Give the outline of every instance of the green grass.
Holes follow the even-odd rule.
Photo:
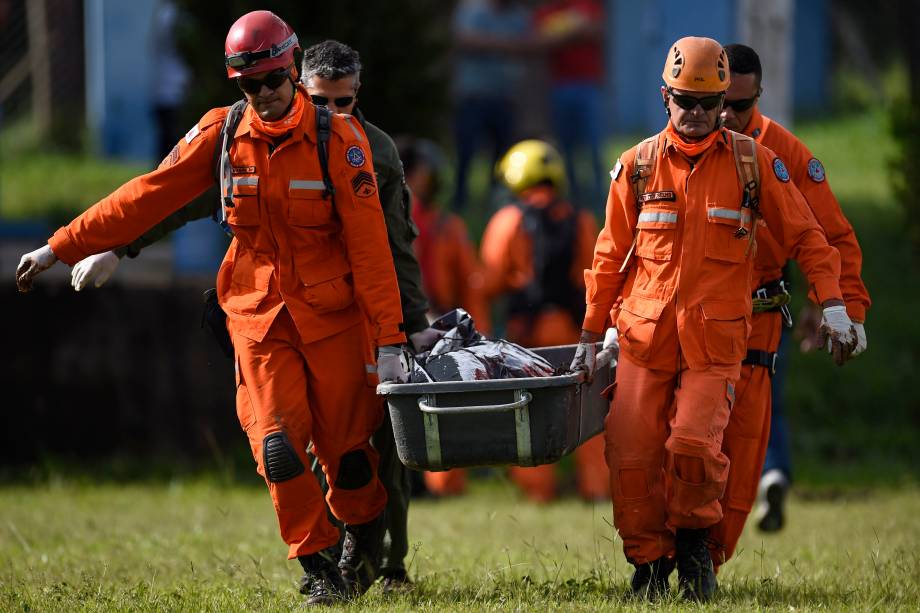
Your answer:
[[[269,497],[262,487],[220,486],[208,480],[154,485],[82,485],[60,481],[41,486],[4,488],[0,493],[0,611],[281,611],[301,607],[304,599],[295,592],[298,564],[284,560],[285,548],[278,537]],[[521,502],[507,482],[478,482],[470,496],[449,500],[413,502],[410,520],[410,572],[419,585],[411,594],[387,598],[376,589],[347,608],[367,610],[645,610],[645,605],[624,599],[630,572],[610,525],[610,508],[608,504],[588,505],[572,499],[541,507]],[[764,536],[752,531],[743,536],[740,553],[720,573],[721,595],[709,606],[691,608],[717,611],[781,610],[874,611],[917,610],[920,605],[920,522],[920,489],[875,489],[834,497],[795,497],[791,500],[789,528],[778,535]],[[675,600],[659,604],[659,610],[685,610],[689,607]]]

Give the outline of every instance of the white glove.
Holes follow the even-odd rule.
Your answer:
[[[841,365],[849,359],[857,344],[857,334],[853,323],[847,314],[845,306],[832,306],[824,308],[820,330],[822,343],[832,355],[836,364]]]
[[[94,286],[98,288],[102,286],[111,276],[117,268],[120,260],[116,254],[112,251],[102,253],[90,256],[82,260],[75,265],[72,270],[72,286],[76,291],[80,291],[91,282],[95,280]]]
[[[577,347],[569,369],[573,372],[581,371],[585,373],[586,381],[591,382],[593,378],[593,374],[595,369],[596,357],[596,346],[594,342],[590,343],[580,342]]]
[[[445,335],[446,331],[442,331],[429,327],[409,335],[409,339],[415,353],[421,353],[429,350]]]
[[[16,275],[16,282],[19,291],[23,293],[29,292],[32,288],[32,282],[35,277],[52,266],[57,262],[57,258],[50,246],[46,245],[29,253],[23,255],[17,268]]]
[[[857,344],[850,357],[855,357],[859,355],[867,349],[867,340],[865,328],[863,323],[854,322],[854,326],[857,338]]]
[[[613,347],[619,350],[618,331],[615,327],[611,327],[606,330],[603,342],[602,349],[603,350]]]
[[[405,361],[402,348],[393,346],[383,346],[378,349],[377,364],[377,372],[380,383],[389,382],[404,383],[408,381],[409,377],[407,364]]]

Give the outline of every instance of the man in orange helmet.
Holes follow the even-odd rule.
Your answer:
[[[605,428],[615,524],[624,543],[625,556],[636,568],[630,587],[635,594],[653,599],[669,591],[668,578],[676,563],[682,595],[693,600],[708,600],[718,586],[706,542],[709,529],[723,517],[720,502],[730,465],[721,447],[745,353],[752,307],[750,291],[757,226],[764,224],[791,249],[826,310],[822,327],[840,363],[847,358],[857,343],[852,323],[840,307],[839,254],[828,244],[798,191],[791,185],[784,163],[766,148],[718,126],[719,114],[730,81],[728,58],[718,41],[690,36],[676,41],[667,52],[661,94],[669,119],[666,129],[623,154],[612,171],[605,225],[596,242],[593,269],[586,271],[586,316],[572,368],[593,372],[595,347],[616,303],[614,321],[619,333],[618,385]]]
[[[258,471],[267,482],[290,558],[298,558],[305,572],[301,588],[311,604],[332,602],[347,593],[361,593],[373,581],[386,494],[377,476],[377,456],[368,439],[383,417],[374,388],[378,380],[401,380],[407,376],[400,359],[403,335],[400,299],[367,141],[361,125],[348,116],[331,116],[327,146],[328,173],[321,168],[316,110],[298,80],[301,50],[295,33],[284,21],[268,11],[253,11],[236,20],[226,37],[225,60],[228,77],[235,79],[248,102],[236,130],[220,144],[222,212],[234,236],[218,275],[217,290],[235,350],[238,416],[250,442]],[[59,259],[69,264],[130,242],[214,183],[213,157],[228,107],[208,111],[153,172],[133,179],[54,234],[46,246],[23,256],[16,274],[20,291],[29,291],[33,278]],[[326,500],[333,513],[345,523],[346,539],[336,567],[338,531],[329,521],[319,483],[306,467],[306,449],[310,441],[331,485]],[[370,320],[373,339],[366,338],[364,317]],[[378,347],[376,369],[370,347]]]
[[[567,184],[566,169],[563,158],[557,150],[547,142],[531,139],[519,142],[508,150],[496,168],[496,174],[514,195],[514,201],[500,209],[489,221],[482,237],[481,253],[486,279],[486,296],[491,301],[505,300],[507,304],[506,338],[525,347],[563,345],[577,343],[580,322],[585,314],[581,294],[584,290],[584,270],[591,265],[593,247],[598,231],[594,216],[587,211],[577,209],[566,196]],[[602,435],[597,435],[584,443],[575,451],[575,471],[579,496],[589,501],[609,499],[609,475],[604,462]],[[532,501],[546,503],[557,496],[556,466],[550,464],[532,467],[511,467],[510,476]]]
[[[782,309],[788,299],[782,274],[786,253],[781,249],[762,249],[757,252],[752,288],[754,304],[751,335],[736,392],[737,400],[725,431],[722,449],[731,462],[731,470],[722,500],[723,518],[710,531],[710,545],[714,562],[718,567],[732,556],[754,502],[771,432],[771,382],[782,330]],[[854,357],[865,350],[867,345],[863,322],[871,302],[860,275],[862,255],[852,227],[844,215],[826,179],[824,168],[803,143],[785,128],[759,112],[757,102],[761,93],[762,69],[756,51],[744,45],[735,44],[726,46],[730,67],[731,81],[721,115],[725,127],[748,136],[772,150],[789,164],[791,180],[800,191],[831,245],[841,254],[840,284],[847,314],[854,323],[858,341],[853,353]],[[778,477],[768,477],[771,486],[770,501],[774,506],[782,505],[781,495],[790,475],[781,473]],[[773,513],[781,518],[781,510],[774,508]]]

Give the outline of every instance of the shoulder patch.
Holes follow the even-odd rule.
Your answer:
[[[162,160],[158,167],[159,168],[165,168],[174,165],[178,160],[180,156],[180,149],[178,143],[172,149],[168,155]]]
[[[185,140],[188,145],[198,136],[200,132],[199,125],[197,124],[185,134]]]
[[[371,174],[364,170],[360,171],[352,178],[351,183],[352,188],[355,195],[361,198],[366,198],[371,196],[376,193],[376,184]]]
[[[816,158],[811,158],[808,163],[807,172],[808,170],[808,175],[814,182],[823,182],[825,179],[825,170],[822,163]]]
[[[365,164],[366,158],[362,148],[356,145],[348,147],[345,154],[346,160],[349,165],[356,168],[360,168]]]
[[[621,173],[623,168],[622,162],[618,158],[614,168],[610,172],[611,179],[615,181]]]
[[[785,165],[781,159],[777,157],[773,161],[773,167],[774,173],[779,180],[783,182],[789,182],[790,176],[788,171]]]

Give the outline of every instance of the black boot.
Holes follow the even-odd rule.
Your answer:
[[[687,599],[701,602],[710,600],[717,589],[717,582],[710,553],[707,544],[708,529],[677,529],[676,534],[676,563],[678,571],[679,585],[681,593]]]
[[[382,590],[384,594],[399,593],[405,593],[410,591],[414,588],[414,584],[409,577],[405,569],[399,568],[397,569],[385,569],[381,571],[382,581]]]
[[[327,549],[313,554],[297,557],[305,572],[301,580],[299,590],[301,594],[308,596],[307,603],[311,605],[327,605],[343,600],[345,592],[345,585],[335,562],[337,552],[332,548]]]
[[[351,596],[359,596],[366,592],[376,579],[379,566],[381,548],[385,526],[383,512],[377,518],[364,524],[356,525],[345,524],[345,536],[342,548],[342,555],[338,567],[345,582],[347,593]]]
[[[651,562],[636,565],[630,586],[632,594],[636,597],[654,601],[667,596],[669,589],[669,577],[675,566],[674,559],[663,557]]]

